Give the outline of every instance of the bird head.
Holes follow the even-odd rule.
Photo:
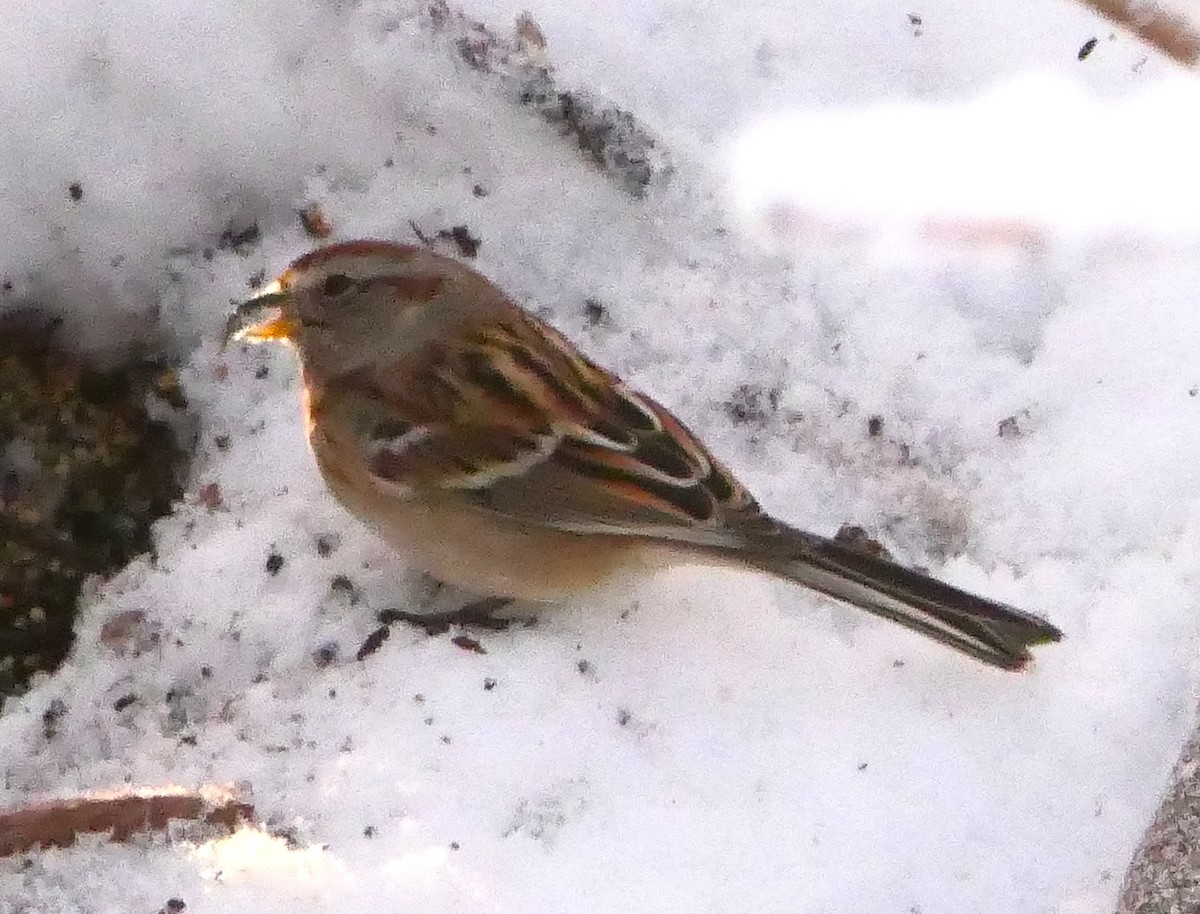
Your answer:
[[[415,351],[449,327],[472,320],[486,306],[504,298],[488,280],[457,262],[420,247],[368,240],[336,243],[303,255],[236,309],[227,322],[225,342],[260,342],[282,341],[296,348],[307,370],[341,373]]]

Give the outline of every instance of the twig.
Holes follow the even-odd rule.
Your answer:
[[[113,842],[123,842],[140,833],[165,830],[172,820],[200,821],[230,831],[240,822],[254,818],[253,806],[232,789],[209,787],[196,790],[169,787],[161,790],[88,795],[75,798],[43,802],[0,812],[0,857],[23,853],[38,847],[69,846],[82,834],[107,832]]]
[[[1196,66],[1200,61],[1200,32],[1183,16],[1166,10],[1151,0],[1078,0],[1109,20],[1131,32],[1172,59],[1186,66]]]

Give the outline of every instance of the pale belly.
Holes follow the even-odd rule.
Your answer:
[[[506,596],[524,600],[553,601],[606,584],[615,577],[641,572],[662,563],[655,558],[656,548],[632,539],[614,537],[582,536],[567,532],[530,529],[467,509],[392,498],[363,510],[350,509],[396,549],[405,562],[445,582],[484,596]]]
[[[671,548],[638,539],[614,536],[588,535],[525,526],[469,506],[451,496],[432,501],[405,496],[361,470],[322,460],[322,449],[313,450],[330,491],[353,514],[395,548],[402,561],[448,584],[481,595],[550,602],[595,588],[623,576],[639,574],[671,562]]]

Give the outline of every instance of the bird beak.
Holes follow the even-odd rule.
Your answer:
[[[256,295],[239,305],[226,323],[223,345],[243,341],[255,343],[278,339],[291,339],[299,330],[299,323],[288,307],[290,303],[290,295],[284,291],[277,280],[261,288]]]

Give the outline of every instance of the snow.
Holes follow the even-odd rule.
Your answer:
[[[767,118],[742,134],[730,165],[740,181],[739,200],[751,213],[788,199],[816,214],[874,220],[875,225],[968,215],[981,219],[1015,222],[1024,220],[1091,237],[1101,232],[1139,231],[1153,235],[1197,230],[1200,196],[1190,182],[1180,186],[1179,177],[1194,171],[1194,133],[1172,114],[1197,103],[1195,79],[1183,76],[1157,83],[1154,91],[1118,101],[1096,99],[1061,76],[1039,73],[1015,78],[967,103],[897,103],[866,110],[805,112]],[[1147,148],[1157,150],[1155,170],[1139,168],[1137,164]],[[889,137],[886,160],[880,163],[878,137]],[[813,187],[812,174],[830,177]]]
[[[35,299],[68,310],[80,343],[109,352],[137,335],[163,338],[178,356],[201,434],[187,500],[157,526],[157,552],[89,593],[73,658],[0,715],[0,807],[116,785],[239,783],[250,787],[263,828],[118,846],[95,840],[0,863],[0,909],[44,913],[156,910],[175,897],[195,911],[788,911],[1078,914],[1111,910],[1123,871],[1191,721],[1197,688],[1200,450],[1194,143],[1181,131],[1198,90],[1167,64],[1072,3],[1022,2],[987,11],[939,0],[906,15],[884,2],[733,6],[662,1],[605,5],[473,0],[463,8],[503,35],[525,7],[542,28],[561,86],[599,92],[659,135],[672,164],[637,201],[513,97],[505,79],[473,71],[407,2],[215,4],[190,9],[129,0],[91,5],[17,2],[0,43],[5,99],[0,274],[15,284],[0,308]],[[949,580],[1047,615],[1068,634],[1023,675],[1003,675],[787,585],[734,572],[684,568],[578,599],[507,633],[474,632],[485,654],[400,626],[371,657],[354,659],[381,609],[428,604],[428,584],[331,501],[303,444],[296,367],[289,353],[217,345],[231,302],[309,247],[294,213],[317,200],[341,237],[403,238],[463,223],[483,241],[476,266],[689,422],[781,518],[823,533],[857,522]],[[104,621],[131,610],[145,614],[127,647],[101,640]],[[218,235],[258,222],[263,241],[240,253],[215,245]],[[50,738],[41,717],[55,699],[68,707]],[[962,135],[984,122],[1005,143],[973,143]],[[215,481],[223,504],[208,508],[196,494]],[[596,327],[585,318],[588,298],[608,312]]]

